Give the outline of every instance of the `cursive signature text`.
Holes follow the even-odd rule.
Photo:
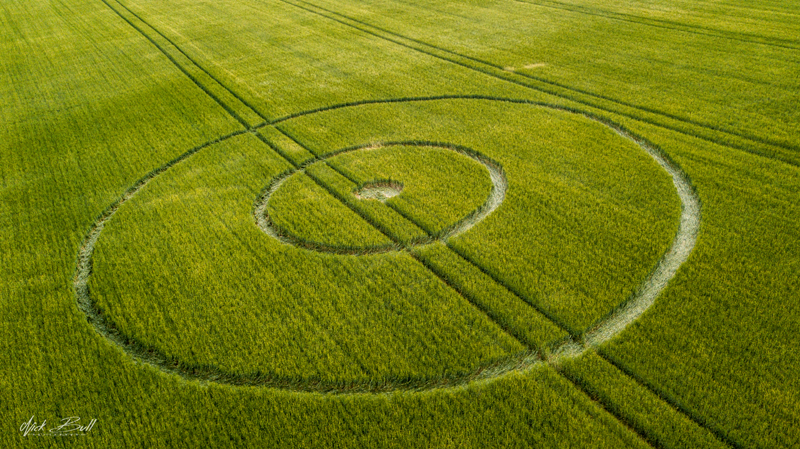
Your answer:
[[[84,435],[90,432],[97,422],[97,419],[93,419],[81,425],[81,418],[76,416],[63,418],[55,424],[48,427],[48,423],[46,419],[41,422],[36,421],[34,414],[29,420],[21,425],[19,430],[26,437],[30,435],[35,436],[69,436]]]

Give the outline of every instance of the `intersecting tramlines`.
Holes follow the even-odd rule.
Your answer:
[[[525,369],[545,359],[560,360],[561,356],[579,354],[583,333],[588,330],[585,321],[571,322],[563,313],[540,303],[541,297],[522,292],[491,267],[475,258],[467,247],[449,244],[448,239],[458,233],[459,223],[443,227],[395,201],[365,201],[352,194],[371,182],[395,182],[390,179],[371,179],[356,175],[330,158],[335,155],[321,153],[307,146],[280,125],[270,126],[290,119],[286,118],[271,122],[253,108],[247,101],[225,86],[164,35],[121,4],[107,5],[144,35],[193,81],[259,140],[278,154],[307,180],[306,189],[314,184],[340,203],[339,212],[330,211],[324,216],[331,217],[344,214],[347,208],[378,231],[390,244],[373,241],[343,240],[326,249],[319,241],[286,238],[287,234],[304,232],[302,228],[280,228],[268,221],[263,227],[274,226],[272,236],[305,249],[342,254],[366,254],[389,251],[403,251],[528,349],[515,352],[459,374],[436,378],[412,377],[364,383],[313,378],[308,380],[258,372],[243,375],[225,372],[214,366],[186,364],[152,346],[135,343],[136,338],[118,337],[119,331],[111,324],[107,336],[136,357],[148,352],[153,363],[167,371],[176,372],[189,378],[214,379],[233,384],[273,386],[292,390],[341,392],[436,388],[462,384],[471,380],[498,376],[510,371]],[[427,48],[424,52],[472,69],[478,64],[489,66],[477,69],[490,75],[530,87],[532,76],[494,72],[497,67],[444,50]],[[437,147],[460,151],[468,148],[417,139],[405,142],[392,142],[387,146]],[[473,95],[462,99],[516,104],[528,104],[523,101],[484,97]],[[380,101],[367,100],[359,104],[397,103],[436,100],[432,98],[411,98]],[[632,138],[627,132],[590,114],[585,116],[614,130],[624,137]],[[266,213],[269,194],[257,201],[256,220]],[[366,144],[359,147],[341,148],[340,153],[381,148],[381,144]],[[479,215],[481,207],[468,213],[464,224]],[[569,94],[548,91],[550,87],[540,90],[573,100]],[[631,106],[616,101],[614,112],[626,115],[617,108]],[[631,117],[651,123],[655,123],[641,117],[641,108]],[[351,106],[339,105],[310,112],[320,112]],[[643,312],[640,306],[636,313],[622,322],[629,322]],[[580,103],[603,109],[600,105],[581,100]],[[441,96],[441,100],[458,100],[457,96]],[[596,327],[603,328],[603,322],[594,318]],[[96,241],[102,224],[90,240]],[[466,61],[453,61],[452,57],[463,57]],[[587,289],[581,293],[587,298],[591,295]],[[371,248],[363,252],[357,244]],[[310,113],[296,113],[293,117],[305,116]],[[608,331],[604,330],[601,338],[608,338]],[[270,194],[282,187],[276,184]],[[99,320],[101,327],[110,322]],[[371,368],[361,365],[366,373]],[[619,418],[619,412],[611,411]]]
[[[367,180],[358,180],[346,175],[332,163],[310,165],[306,170],[308,176],[395,243],[394,247],[365,248],[362,253],[379,252],[387,250],[410,249],[412,255],[446,284],[495,321],[505,330],[533,350],[542,351],[547,344],[566,337],[566,333],[554,326],[539,312],[521,302],[520,298],[512,294],[473,266],[463,265],[464,260],[446,251],[441,253],[442,244],[436,244],[437,236],[423,230],[424,225],[416,223],[404,215],[394,206],[385,207],[378,201],[360,201],[352,193]],[[379,146],[379,148],[401,147],[400,143]],[[419,141],[412,146],[427,146]],[[323,251],[332,251],[326,248],[316,248]]]
[[[494,366],[493,373],[522,369],[548,356],[548,352],[563,353],[563,348],[570,346],[569,339],[565,345],[564,340],[571,335],[572,344],[576,344],[581,327],[575,326],[574,319],[562,312],[553,312],[553,303],[540,303],[522,295],[491,272],[498,268],[490,269],[473,260],[464,249],[453,252],[445,244],[496,211],[504,196],[506,182],[498,164],[461,145],[443,144],[418,139],[406,142],[348,147],[323,153],[300,144],[298,139],[282,128],[265,127],[257,133],[239,132],[235,141],[259,142],[252,150],[262,154],[259,158],[284,159],[277,167],[277,179],[287,180],[286,184],[270,184],[267,190],[275,196],[278,203],[277,228],[299,235],[302,245],[297,245],[298,240],[287,242],[316,251],[343,253],[343,254],[371,254],[395,250],[412,257],[420,268],[423,267],[444,285],[469,302],[525,346],[512,349],[506,356],[489,358],[488,365],[479,366],[439,380],[419,378],[416,381],[406,378],[401,383],[382,381],[377,388],[401,388],[401,384],[415,387],[459,384],[482,376],[488,366]],[[403,194],[385,202],[356,198],[358,187],[372,180],[369,171],[384,165],[383,162],[396,159],[392,165],[418,172],[407,179],[408,199],[405,204],[401,201],[406,195],[405,189]],[[287,197],[288,202],[279,197],[292,189],[282,189],[282,186],[318,190],[303,199],[320,198],[322,202],[312,207],[314,214],[320,210],[331,210],[318,219],[308,221],[310,228],[303,221],[303,208],[297,210],[302,228],[286,227],[287,219],[301,203]],[[252,375],[223,374],[224,369],[216,377],[246,384],[260,382],[256,379],[263,378],[266,385],[284,385],[286,382],[278,376],[253,373]],[[321,238],[302,239],[314,232],[314,226],[342,226],[345,240],[324,241],[331,233],[318,234]],[[355,241],[347,234],[366,236],[369,229],[354,232],[349,227],[358,215],[365,225],[377,228],[376,241],[364,240],[359,236]],[[439,195],[443,188],[455,188],[451,195],[434,201],[414,201],[415,196],[425,192],[428,183],[432,192]],[[88,298],[86,273],[78,276],[83,287],[75,286],[81,293],[82,310],[93,312],[92,300]],[[138,184],[125,198],[126,202],[155,176],[171,171],[175,161]],[[106,284],[109,256],[121,250],[106,250],[99,269],[101,284]],[[87,254],[80,257],[90,267],[94,242],[97,242],[102,225],[88,239]],[[223,241],[230,240],[223,235],[243,224],[226,224],[215,232],[218,236],[203,241]],[[256,221],[268,210],[269,194],[256,201]],[[144,350],[159,353],[161,351],[144,343],[128,349],[130,353]],[[134,223],[124,217],[119,225],[114,226],[116,235],[123,235],[125,223]],[[547,111],[539,106],[520,104],[512,107],[533,111]],[[466,100],[429,101],[429,106],[437,106],[442,101],[457,105]],[[346,391],[355,388],[370,388],[369,385],[357,387],[351,381],[345,381]],[[504,111],[514,104],[490,101]],[[326,390],[336,390],[332,383],[317,384]],[[360,244],[364,249],[342,248],[341,245]],[[170,358],[165,351],[158,364],[165,364]],[[165,184],[147,195],[156,195],[170,184]],[[243,235],[234,238],[244,243],[253,238]],[[199,366],[189,369],[191,373],[206,372]],[[186,170],[193,174],[198,168],[183,168],[173,178]],[[256,262],[266,270],[273,262]],[[104,309],[117,307],[102,299]],[[573,319],[571,330],[564,324],[564,319]],[[350,214],[352,218],[336,221],[335,217]],[[187,191],[189,201],[197,201],[191,190]],[[376,175],[383,178],[391,178],[391,173],[385,172]],[[421,167],[417,159],[422,158],[429,162]],[[260,252],[248,242],[254,256]],[[333,251],[320,247],[320,243],[327,243]],[[106,322],[113,323],[114,315],[106,316]],[[104,330],[101,333],[108,335],[120,332]],[[103,217],[103,224],[117,211]],[[138,338],[128,334],[127,341],[135,341]],[[280,238],[281,231],[269,234]],[[148,223],[142,218],[134,220],[141,223]],[[189,153],[178,161],[188,160]],[[161,239],[160,246],[170,241]],[[384,105],[374,105],[370,107],[385,108]],[[186,179],[193,183],[196,176]],[[309,180],[298,184],[294,180]],[[215,207],[215,202],[203,203]],[[275,151],[264,152],[264,147]],[[173,264],[181,265],[184,262],[176,261]],[[128,253],[132,248],[125,244]],[[403,169],[397,174],[403,177]],[[372,368],[364,367],[363,370],[370,371]],[[160,282],[149,282],[157,286]]]

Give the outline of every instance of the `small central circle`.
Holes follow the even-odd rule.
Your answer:
[[[359,189],[353,192],[354,196],[359,199],[367,200],[374,199],[383,202],[398,195],[402,192],[404,186],[401,182],[389,180],[375,180],[365,184]]]
[[[274,178],[256,201],[254,212],[257,224],[265,233],[287,244],[314,251],[341,254],[373,254],[406,249],[448,239],[466,231],[482,220],[503,202],[507,185],[504,173],[498,163],[473,150],[462,146],[439,143],[413,141],[354,147],[330,153]]]

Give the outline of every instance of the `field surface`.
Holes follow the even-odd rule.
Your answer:
[[[414,448],[513,447],[770,448],[800,445],[800,4],[765,0],[684,1],[508,0],[452,2],[377,0],[8,0],[0,5],[0,427],[0,447],[161,447]]]

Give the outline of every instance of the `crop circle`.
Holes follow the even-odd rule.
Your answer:
[[[239,385],[256,385],[296,391],[341,393],[367,393],[397,390],[419,390],[450,387],[481,379],[493,379],[510,372],[526,370],[547,361],[576,355],[591,346],[607,341],[644,313],[663,289],[692,251],[699,227],[699,202],[685,174],[656,148],[641,138],[617,125],[591,115],[547,105],[534,105],[522,100],[482,100],[503,104],[516,104],[574,114],[611,129],[622,138],[633,141],[659,165],[671,178],[681,202],[682,209],[678,231],[670,248],[659,260],[654,270],[643,282],[633,297],[580,335],[572,333],[571,337],[551,348],[549,355],[536,350],[524,351],[454,376],[407,378],[377,382],[311,378],[306,380],[261,373],[245,374],[226,372],[212,365],[186,363],[154,346],[122,332],[109,314],[99,308],[89,289],[95,247],[107,223],[125,203],[133,199],[144,186],[204,149],[246,133],[242,132],[194,148],[175,160],[143,177],[118,200],[106,209],[89,231],[79,251],[74,282],[77,304],[95,330],[135,359],[153,366],[162,371],[177,374],[187,379]],[[463,233],[495,211],[503,201],[509,184],[500,163],[465,146],[410,140],[386,142],[381,145],[421,145],[448,150],[472,158],[486,167],[492,178],[492,193],[475,213],[462,218],[433,238],[441,242]],[[332,154],[319,156],[274,178],[255,200],[254,215],[259,227],[269,235],[296,246],[303,246],[274,230],[266,213],[270,197],[280,188],[281,181],[345,152],[367,150],[367,145]],[[403,247],[367,248],[345,251],[303,247],[319,252],[339,254],[362,255],[412,249],[428,240]],[[355,106],[339,106],[343,109]]]

